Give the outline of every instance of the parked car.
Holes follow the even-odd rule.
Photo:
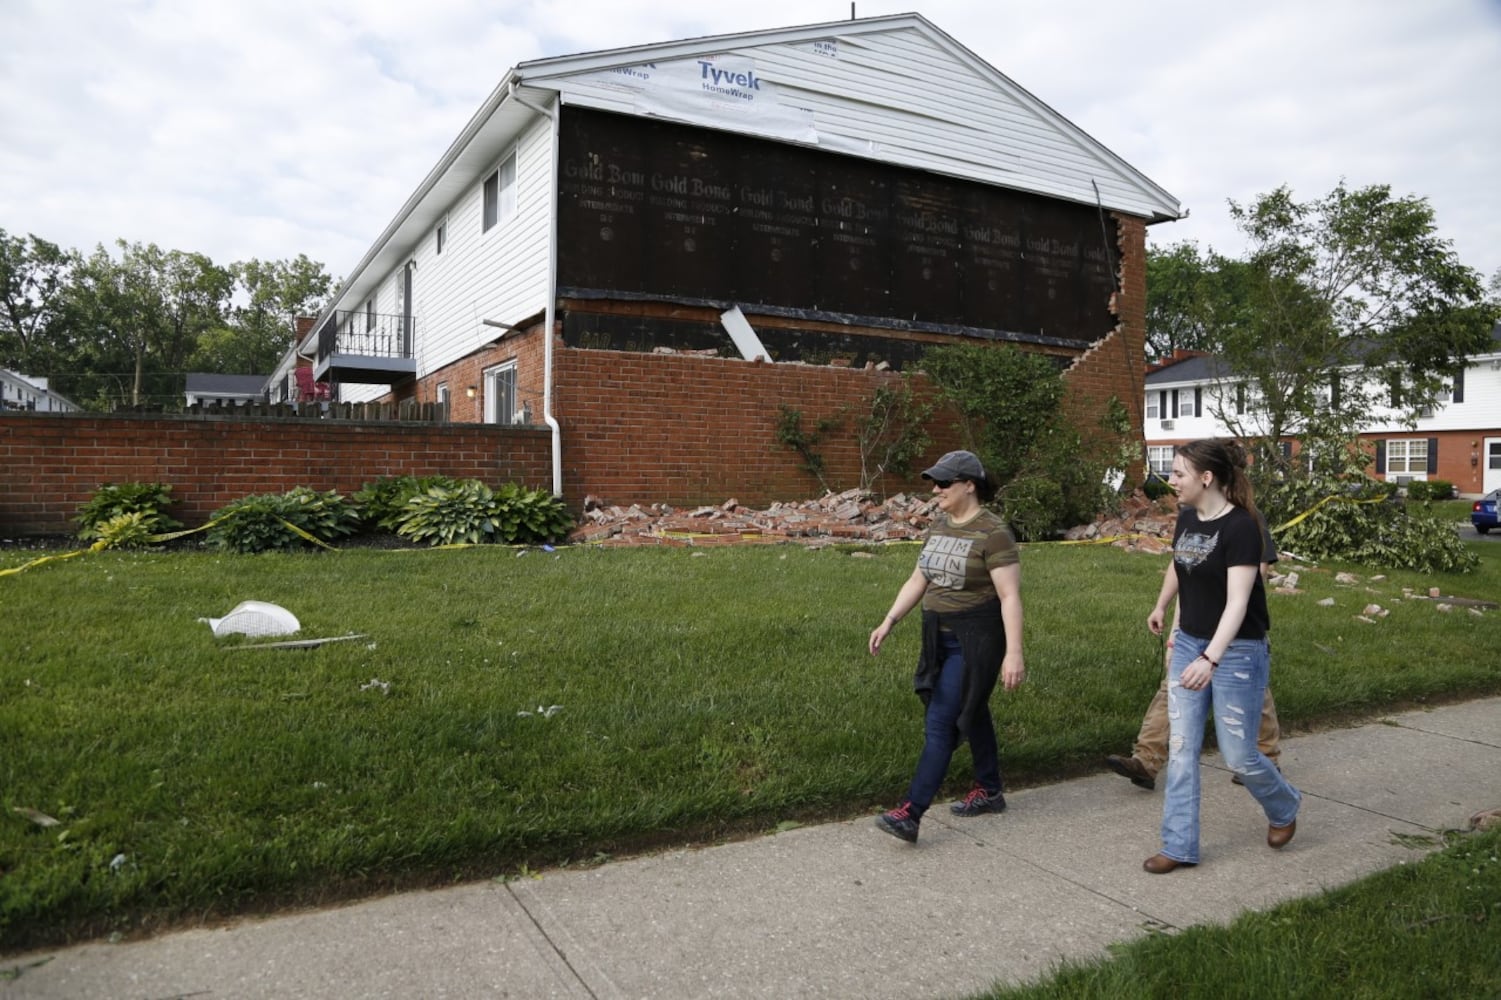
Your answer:
[[[1472,504],[1471,521],[1479,534],[1485,534],[1498,525],[1498,502],[1501,502],[1501,488],[1487,494]]]

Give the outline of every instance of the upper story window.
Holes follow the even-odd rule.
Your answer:
[[[1163,393],[1148,391],[1146,395],[1146,411],[1145,415],[1146,419],[1151,420],[1159,419],[1162,415],[1162,399]]]
[[[438,224],[435,230],[435,254],[440,255],[445,251],[447,241],[448,219],[446,215]]]
[[[517,203],[516,192],[516,156],[514,151],[483,182],[483,231],[487,232],[499,224],[507,221],[515,215]]]

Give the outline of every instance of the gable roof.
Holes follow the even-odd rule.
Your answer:
[[[664,42],[526,61],[511,68],[374,242],[330,302],[330,312],[347,298],[357,298],[398,264],[553,101],[758,135],[1114,210],[1156,222],[1183,217],[1178,199],[917,13]]]

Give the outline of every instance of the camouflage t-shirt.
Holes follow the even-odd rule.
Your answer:
[[[931,525],[918,562],[919,568],[929,582],[922,604],[924,610],[945,613],[968,610],[996,600],[997,595],[989,574],[991,569],[1017,563],[1020,555],[1013,534],[996,513],[984,508],[964,524],[954,524],[946,514],[940,514]]]

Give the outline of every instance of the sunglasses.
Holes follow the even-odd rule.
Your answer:
[[[947,489],[956,482],[963,482],[967,480],[950,480],[934,479],[930,481],[938,488],[943,489]]]

